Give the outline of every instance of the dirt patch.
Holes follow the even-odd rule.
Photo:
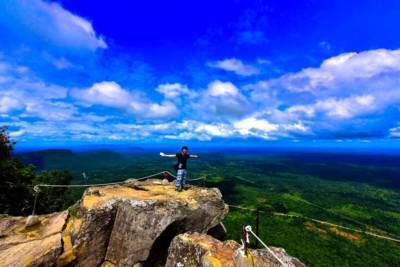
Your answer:
[[[341,230],[335,227],[330,227],[329,230],[336,234],[341,236],[352,241],[359,243],[363,242],[363,241],[360,235],[355,233],[349,233]]]

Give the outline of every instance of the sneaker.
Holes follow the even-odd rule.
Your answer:
[[[176,186],[175,191],[180,192],[182,191],[182,187],[177,187]]]

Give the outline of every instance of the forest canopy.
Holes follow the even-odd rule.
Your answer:
[[[35,193],[33,186],[40,183],[55,184],[69,184],[72,179],[71,173],[63,170],[50,170],[37,172],[35,166],[31,164],[25,164],[17,157],[13,155],[14,146],[17,142],[10,137],[7,127],[3,126],[0,129],[0,213],[14,215],[26,215],[32,212]],[[47,213],[57,211],[66,208],[73,203],[70,191],[64,188],[58,188],[56,189],[48,189],[39,193],[38,199],[39,199],[36,212],[41,213]]]

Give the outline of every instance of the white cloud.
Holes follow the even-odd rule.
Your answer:
[[[259,74],[259,70],[256,67],[249,65],[244,64],[241,60],[234,58],[229,58],[231,59],[227,59],[208,63],[208,66],[215,68],[217,68],[236,73],[238,75],[245,76],[249,76]]]
[[[356,96],[338,100],[334,99],[327,99],[322,101],[318,101],[315,105],[316,109],[326,112],[328,116],[339,118],[350,118],[359,115],[374,111],[375,109],[374,103],[375,99],[372,95],[362,95],[360,96]]]
[[[326,51],[330,51],[332,49],[332,45],[329,42],[325,41],[320,41],[318,44],[318,46],[322,49]]]
[[[211,96],[235,96],[239,94],[239,91],[237,87],[230,82],[222,82],[217,80],[213,82],[208,85],[207,94]]]
[[[212,140],[216,138],[259,138],[267,140],[281,138],[301,139],[302,137],[342,139],[355,138],[361,135],[360,140],[387,136],[398,139],[400,127],[395,127],[400,111],[400,63],[399,50],[376,50],[359,53],[347,53],[327,59],[317,68],[308,68],[298,72],[240,87],[229,81],[214,80],[204,87],[195,91],[180,83],[169,83],[161,84],[154,90],[162,94],[160,101],[153,99],[161,96],[128,89],[114,81],[102,81],[85,88],[71,90],[41,80],[28,68],[0,61],[0,103],[0,118],[5,121],[11,121],[17,116],[20,124],[14,124],[23,139],[29,136],[51,136],[62,137],[71,136],[75,139],[94,140],[110,139],[115,140],[159,139],[166,138],[178,140],[182,139]],[[107,111],[113,116],[102,116]],[[184,108],[179,107],[180,102],[185,103]],[[22,124],[23,120],[35,122]],[[102,111],[96,114],[97,109]]]
[[[175,122],[166,128],[170,130],[166,132],[165,131],[161,132],[165,138],[187,140],[192,139],[204,141],[212,140],[214,138],[225,138],[234,137],[238,138],[245,137],[256,137],[266,139],[274,138],[269,134],[274,134],[281,130],[287,132],[287,129],[271,123],[264,119],[260,119],[251,117],[245,119],[233,121],[232,123],[206,123],[194,120],[187,120],[180,123]]]
[[[24,130],[17,130],[19,131],[14,131],[10,132],[10,137],[14,138],[22,136],[24,134],[25,134],[26,131]]]
[[[277,78],[257,82],[243,87],[250,92],[252,102],[259,103],[259,112],[267,116],[270,121],[277,123],[294,124],[306,120],[309,134],[317,132],[330,137],[338,135],[342,138],[359,134],[369,137],[373,136],[382,137],[385,131],[389,134],[389,129],[381,129],[388,125],[392,125],[399,113],[400,99],[400,50],[377,49],[358,53],[353,52],[341,54],[324,60],[318,68],[307,68],[295,73],[290,73]]]
[[[375,104],[375,97],[371,95],[360,95],[341,99],[330,98],[318,101],[316,103],[308,105],[296,105],[291,107],[287,109],[287,112],[292,113],[299,113],[304,114],[309,117],[313,117],[319,112],[325,113],[326,115],[334,118],[343,119],[351,118],[359,115],[363,115],[375,112],[377,107]]]
[[[62,7],[59,3],[39,0],[27,0],[25,1],[15,1],[11,4],[4,1],[0,6],[2,10],[2,18],[0,18],[0,22],[9,33],[14,34],[13,37],[19,36],[25,43],[34,44],[39,40],[46,40],[46,45],[53,45],[58,47],[78,49],[93,50],[100,48],[107,48],[107,44],[102,37],[97,35],[91,23],[86,19],[74,14]]]
[[[164,118],[177,116],[179,112],[175,105],[170,102],[166,101],[161,104],[154,103],[149,105],[147,111],[145,106],[145,110],[144,117],[149,118]]]
[[[70,61],[67,58],[63,57],[55,57],[51,55],[48,53],[43,53],[43,55],[44,59],[51,63],[54,66],[58,69],[61,70],[74,68],[78,68],[78,66],[76,66]]]
[[[394,127],[389,130],[389,136],[392,138],[400,138],[400,126],[396,126],[398,127]]]
[[[156,119],[163,118],[175,117],[179,112],[175,105],[169,101],[165,101],[161,104],[155,103],[150,100],[144,95],[138,92],[130,91],[123,88],[117,83],[113,81],[105,81],[93,84],[90,88],[84,89],[75,89],[71,91],[71,95],[75,98],[81,100],[84,104],[95,105],[100,105],[125,110],[126,112],[135,114],[139,118]]]
[[[52,121],[65,121],[72,120],[79,115],[78,109],[73,105],[69,103],[56,101],[44,101],[37,99],[33,99],[26,102],[24,112],[20,114],[21,118],[31,117],[29,118],[38,118],[43,120]]]
[[[365,82],[372,82],[376,85],[377,79],[380,80],[390,77],[391,74],[400,72],[400,50],[377,49],[358,53],[353,52],[341,54],[323,61],[319,68],[306,68],[299,72],[288,74],[276,79],[270,80],[268,86],[271,87],[282,87],[290,91],[297,92],[311,92],[321,94],[335,94],[345,86],[350,86],[347,88],[348,94],[361,89],[356,85],[364,85]]]
[[[0,76],[6,77],[0,85],[0,113],[7,114],[17,114],[22,117],[39,118],[46,120],[62,120],[74,116],[76,111],[72,104],[60,101],[67,96],[68,89],[64,87],[47,83],[36,77],[27,67],[4,62],[0,62],[0,65],[7,66],[7,67],[0,68]]]
[[[186,85],[183,85],[179,83],[167,83],[165,84],[160,84],[155,90],[160,93],[164,95],[167,98],[172,99],[177,98],[183,95],[188,95],[192,94],[192,93]]]
[[[132,100],[132,97],[128,91],[120,87],[120,85],[113,81],[105,81],[93,84],[90,88],[81,90],[77,89],[71,91],[72,96],[76,98],[84,101],[90,104],[96,104],[113,107],[122,108],[128,106]]]
[[[24,108],[24,105],[17,99],[13,97],[7,96],[9,95],[5,95],[1,96],[0,94],[0,112],[2,113],[6,113],[10,112],[14,110],[19,110]]]
[[[279,128],[278,125],[270,123],[270,122],[264,119],[259,119],[252,117],[251,117],[238,121],[233,124],[234,127],[241,135],[248,136],[250,135],[255,136],[267,138],[269,137],[268,133],[274,131],[275,131]]]
[[[205,118],[216,117],[236,117],[241,116],[251,111],[251,106],[245,95],[243,95],[240,91],[235,85],[230,82],[223,82],[219,80],[212,82],[208,85],[207,89],[200,92],[199,97],[195,99],[191,102],[193,110],[197,113],[199,113]]]
[[[302,122],[295,122],[297,123],[282,125],[283,129],[284,129],[290,132],[295,132],[306,133],[310,131],[309,127],[305,126]]]
[[[228,124],[219,123],[213,124],[206,124],[200,123],[194,130],[194,132],[200,136],[202,138],[204,138],[204,136],[207,136],[207,138],[211,139],[211,137],[228,137],[233,135],[234,131]]]

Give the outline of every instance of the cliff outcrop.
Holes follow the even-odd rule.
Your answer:
[[[196,233],[186,233],[178,235],[173,239],[169,248],[168,258],[166,263],[166,267],[185,266],[203,266],[246,267],[254,267],[252,266],[262,267],[281,266],[282,264],[266,249],[248,249],[247,253],[243,249],[236,241],[230,240],[223,242],[208,235],[194,232]],[[270,247],[273,252],[280,260],[284,262],[287,267],[305,267],[298,259],[287,254],[283,248]]]
[[[216,255],[215,265],[200,265],[188,263],[180,266],[225,266],[225,256],[230,260],[239,249],[236,242],[223,243],[205,234],[220,223],[228,213],[228,207],[224,202],[218,189],[191,187],[179,193],[175,191],[173,183],[157,180],[138,181],[132,180],[123,185],[118,185],[88,188],[78,202],[66,211],[38,216],[38,223],[27,227],[25,217],[0,216],[0,266],[165,266],[177,266],[182,263],[180,259],[193,257],[198,254],[207,258],[207,249],[200,244],[209,243],[211,247],[216,245],[216,250],[222,252]],[[191,251],[197,251],[191,257]],[[197,243],[194,248],[189,245]]]

